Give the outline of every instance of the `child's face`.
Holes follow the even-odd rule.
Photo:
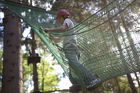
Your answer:
[[[63,17],[58,17],[56,20],[61,24],[63,24],[64,21]]]

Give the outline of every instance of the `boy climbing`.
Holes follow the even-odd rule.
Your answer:
[[[58,38],[52,37],[51,38],[53,41],[57,43],[63,41],[63,48],[65,55],[68,60],[70,68],[69,77],[70,80],[73,85],[78,85],[82,82],[77,82],[76,78],[73,77],[73,74],[71,74],[71,70],[72,72],[73,70],[76,75],[83,79],[81,80],[87,88],[89,88],[93,86],[99,82],[99,80],[95,75],[90,72],[81,64],[79,62],[78,58],[80,54],[79,50],[77,46],[77,41],[76,32],[75,34],[74,30],[70,30],[72,31],[67,35],[63,37]],[[68,11],[64,9],[62,9],[58,11],[56,15],[56,19],[61,25],[60,27],[56,28],[45,28],[44,32],[45,31],[47,33],[49,32],[62,33],[66,31],[70,31],[68,30],[74,27],[74,26],[73,22],[69,19],[69,15],[70,15]],[[75,70],[79,69],[78,70],[78,71]]]

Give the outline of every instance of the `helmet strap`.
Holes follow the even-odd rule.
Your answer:
[[[62,17],[64,20],[69,17],[65,15],[62,15]]]

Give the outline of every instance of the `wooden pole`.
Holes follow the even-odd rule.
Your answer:
[[[35,93],[39,92],[38,83],[38,76],[37,67],[37,63],[35,61],[33,64],[33,74],[34,88],[34,93]],[[32,29],[31,33],[32,37],[32,56],[36,56],[35,49],[36,47],[35,42],[34,31]]]

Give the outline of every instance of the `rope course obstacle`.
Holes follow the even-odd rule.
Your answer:
[[[44,43],[59,63],[67,75],[71,73],[73,78],[78,81],[78,83],[82,85],[84,87],[86,87],[86,85],[83,81],[79,75],[80,69],[78,69],[78,67],[73,68],[73,70],[68,64],[68,62],[63,52],[60,47],[62,47],[62,43],[57,44],[59,45],[54,44],[54,42],[49,39],[49,34],[59,37],[70,35],[73,35],[69,33],[73,30],[74,30],[76,35],[77,35],[78,41],[78,45],[80,48],[81,55],[80,59],[80,63],[83,65],[91,72],[98,75],[101,80],[102,81],[97,84],[99,84],[111,78],[122,75],[135,72],[140,70],[140,15],[140,11],[138,5],[138,0],[116,0],[108,4],[103,8],[80,23],[75,23],[75,27],[64,33],[50,33],[48,34],[42,31],[40,33],[39,28],[41,27],[45,28],[46,26],[49,27],[57,27],[58,25],[56,21],[55,20],[55,14],[52,12],[39,9],[33,7],[25,6],[26,5],[11,3],[13,2],[0,1],[0,4],[7,8],[8,8],[31,27]],[[72,69],[71,72],[68,69]]]

